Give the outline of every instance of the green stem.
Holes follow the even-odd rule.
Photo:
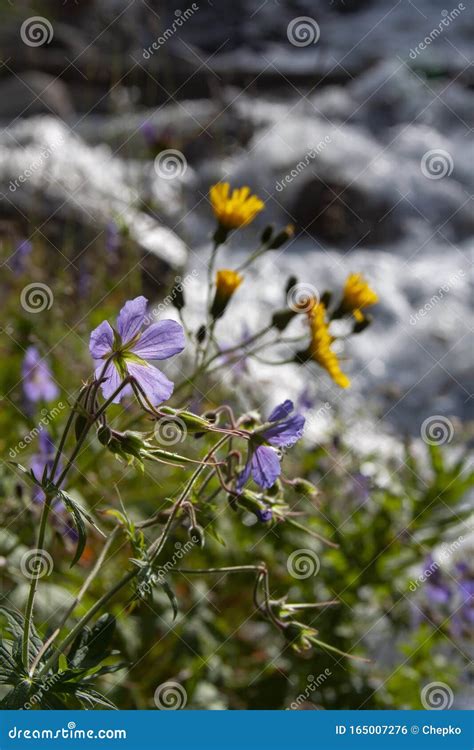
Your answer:
[[[24,626],[22,649],[22,658],[25,669],[28,670],[29,664],[29,650],[31,625],[33,613],[35,596],[40,575],[40,568],[38,567],[37,572],[34,576],[31,581],[29,593],[25,611]],[[37,546],[37,551],[42,551],[44,546],[47,521],[51,508],[51,496],[46,494],[42,510],[38,535]]]
[[[85,613],[54,653],[46,662],[42,670],[42,674],[46,673],[55,663],[59,657],[75,639],[77,635],[82,629],[94,616],[106,604],[123,588],[135,578],[140,570],[136,568],[130,571],[107,592]],[[201,472],[205,469],[205,465],[199,467],[190,479],[177,501],[161,535],[149,549],[150,560],[154,560],[161,551],[165,543],[167,535],[171,527],[173,520],[191,488],[195,480],[199,477]],[[219,449],[229,437],[225,436],[207,453],[204,459],[205,461],[209,459],[215,451]]]

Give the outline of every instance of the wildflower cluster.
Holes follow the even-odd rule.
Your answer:
[[[303,530],[323,544],[335,545],[296,519],[305,514],[293,507],[303,497],[311,509],[318,490],[310,481],[285,475],[285,455],[304,436],[305,418],[288,398],[271,410],[267,418],[252,410],[237,415],[228,403],[195,412],[189,406],[204,378],[212,378],[213,371],[285,342],[286,330],[294,318],[303,316],[304,331],[290,342],[303,345],[290,360],[301,365],[314,361],[343,389],[350,384],[332,348],[331,322],[343,316],[354,321],[354,334],[370,323],[364,311],[378,299],[360,274],[349,275],[339,304],[332,307],[329,292],[301,307],[293,306],[274,311],[262,329],[247,334],[244,340],[224,353],[215,333],[233,298],[245,284],[245,270],[267,252],[275,251],[293,238],[294,227],[264,227],[258,248],[237,269],[216,268],[219,249],[234,231],[247,226],[264,210],[264,203],[245,186],[232,191],[226,182],[211,187],[210,197],[216,223],[208,272],[207,299],[202,321],[194,332],[186,320],[185,290],[171,296],[181,322],[171,319],[156,320],[147,313],[147,300],[142,294],[124,303],[114,325],[104,319],[90,334],[91,373],[78,391],[58,441],[45,432],[40,435],[40,445],[28,468],[14,464],[31,486],[32,505],[38,517],[37,549],[44,550],[50,526],[64,538],[67,550],[74,543],[73,566],[89,553],[89,537],[106,540],[86,583],[54,632],[43,641],[34,626],[35,601],[40,575],[32,577],[24,618],[7,614],[15,636],[4,655],[9,665],[2,680],[13,688],[4,701],[4,707],[16,707],[19,680],[24,686],[22,701],[44,692],[44,684],[52,685],[47,697],[60,707],[74,696],[81,705],[109,705],[108,701],[90,687],[90,681],[111,666],[98,667],[107,654],[115,623],[113,616],[104,613],[90,630],[89,623],[112,602],[118,593],[132,587],[132,608],[137,606],[158,587],[167,595],[175,615],[178,605],[172,578],[181,573],[200,575],[224,573],[253,575],[256,610],[298,651],[314,647],[333,648],[317,639],[317,630],[297,620],[297,613],[316,605],[271,598],[268,566],[264,563],[193,569],[192,557],[215,532],[212,515],[214,504],[220,502],[223,511],[242,522],[250,515],[260,523],[275,527],[286,524]],[[99,521],[78,499],[72,489],[80,455],[88,450],[99,450],[143,473],[149,465],[162,470],[179,470],[179,482],[150,518],[131,519],[126,506],[101,508]],[[67,622],[100,571],[113,544],[125,543],[130,547],[129,568],[68,631]],[[49,364],[36,347],[28,348],[23,367],[25,397],[32,406],[55,399],[60,393]],[[182,552],[167,565],[165,549],[181,529],[189,534],[189,567],[179,568]],[[153,364],[176,357],[183,376],[177,384]],[[180,451],[171,450],[160,429],[166,423],[181,431]],[[116,409],[117,403],[126,405],[125,415]],[[194,358],[192,372],[185,369]],[[103,524],[114,524],[104,532]]]

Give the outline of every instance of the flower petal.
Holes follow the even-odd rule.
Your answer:
[[[149,326],[144,332],[136,344],[132,347],[131,351],[138,356],[144,359],[151,360],[163,360],[181,352],[184,348],[185,344],[184,332],[182,326],[174,320],[163,320]]]
[[[292,400],[285,400],[283,403],[274,408],[268,418],[268,421],[275,421],[280,420],[288,416],[293,410],[294,406]]]
[[[100,325],[93,330],[90,337],[89,349],[92,357],[97,360],[107,356],[112,350],[114,339],[113,329],[107,321],[103,321]]]
[[[255,451],[252,457],[252,476],[255,482],[265,489],[269,488],[273,485],[280,474],[281,470],[279,458],[274,449],[266,446],[258,446]]]
[[[152,404],[155,406],[170,398],[174,388],[174,384],[160,371],[151,365],[142,365],[128,361],[127,366],[128,373],[133,376],[141,387]]]
[[[251,467],[251,455],[250,450],[249,452],[245,466],[242,472],[238,475],[236,485],[237,492],[241,492],[244,486],[248,480],[250,475]]]
[[[116,366],[112,363],[110,363],[105,374],[106,380],[102,383],[101,388],[103,396],[106,399],[110,398],[114,392],[120,385],[123,379]],[[123,390],[113,399],[112,403],[120,403],[123,397],[130,394],[132,392],[130,384],[123,388]],[[101,363],[99,367],[96,369],[95,374],[96,379],[102,376],[103,368],[103,363]]]
[[[139,296],[132,300],[126,302],[119,314],[117,320],[117,327],[123,343],[127,343],[136,336],[143,324],[145,316],[147,304],[147,299],[143,296]]]
[[[269,428],[264,433],[265,440],[274,446],[282,446],[287,447],[293,445],[302,437],[305,423],[305,418],[299,414],[295,414],[286,420]]]

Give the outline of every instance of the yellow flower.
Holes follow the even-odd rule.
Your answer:
[[[220,225],[228,230],[234,229],[245,226],[252,222],[259,212],[263,210],[264,204],[262,200],[255,195],[252,195],[250,188],[246,186],[241,188],[234,189],[230,195],[230,186],[228,182],[214,184],[210,190],[210,199],[214,213]]]
[[[308,313],[311,331],[310,356],[322,367],[327,371],[336,384],[343,388],[350,387],[350,380],[341,370],[337,356],[330,348],[333,341],[326,320],[326,309],[323,303],[320,302],[312,307]]]
[[[341,308],[344,313],[352,313],[358,322],[364,320],[362,309],[376,304],[379,300],[378,296],[374,290],[370,287],[362,274],[350,274],[346,280],[341,304]]]
[[[236,271],[228,269],[217,270],[215,282],[216,286],[215,296],[211,308],[211,316],[216,319],[222,316],[231,297],[243,281],[243,276]]]

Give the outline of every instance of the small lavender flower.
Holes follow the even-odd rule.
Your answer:
[[[107,321],[102,322],[90,335],[90,352],[95,362],[97,379],[106,377],[101,386],[104,398],[109,399],[127,376],[132,376],[154,406],[158,405],[169,398],[173,392],[174,384],[148,361],[167,359],[181,352],[185,345],[184,333],[181,325],[173,320],[163,320],[153,324],[141,332],[145,319],[147,301],[145,297],[141,296],[125,303],[117,318],[117,328],[113,329]],[[113,403],[119,403],[124,396],[132,393],[132,386],[128,385],[113,399]],[[111,359],[104,372],[104,365]]]
[[[41,401],[49,402],[57,398],[59,390],[52,378],[51,371],[46,361],[42,359],[36,347],[31,346],[26,349],[22,367],[23,387],[24,393],[29,402],[35,403]]]
[[[272,411],[268,419],[268,424],[260,431],[255,431],[249,441],[249,449],[245,467],[237,479],[237,489],[239,493],[251,475],[255,482],[263,488],[268,489],[273,485],[281,472],[280,459],[274,447],[289,447],[295,444],[302,436],[306,419],[298,413],[290,415],[294,407],[292,401],[286,400]]]
[[[11,267],[14,273],[18,275],[24,272],[26,266],[26,262],[32,251],[32,244],[28,239],[23,239],[17,244],[14,252],[10,260]]]

